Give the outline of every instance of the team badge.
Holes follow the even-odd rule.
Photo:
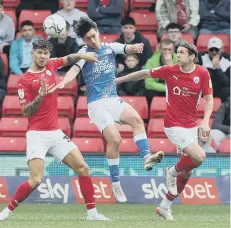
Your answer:
[[[198,84],[200,80],[199,77],[195,76],[197,77],[193,77],[195,78],[193,79],[196,84]]]
[[[209,88],[214,88],[212,86],[212,82],[210,78],[209,83]]]
[[[24,89],[19,89],[18,91],[18,95],[20,99],[23,99],[25,95],[24,94]]]
[[[49,70],[46,70],[46,74],[49,76],[53,75],[51,74],[53,73]]]

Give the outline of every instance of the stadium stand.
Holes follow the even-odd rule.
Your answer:
[[[10,154],[13,153],[25,153],[26,149],[26,138],[24,137],[0,137],[1,146],[0,149],[0,154],[4,152],[5,154],[6,152]]]

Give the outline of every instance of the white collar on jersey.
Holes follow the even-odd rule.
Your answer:
[[[180,66],[180,70],[184,73],[188,73],[188,74],[192,73],[195,69],[196,68],[196,64],[194,64],[194,68],[190,71],[189,72],[183,71],[181,67]]]

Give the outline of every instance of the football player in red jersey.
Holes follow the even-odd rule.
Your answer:
[[[91,178],[89,173],[89,169],[76,145],[59,129],[58,118],[58,113],[57,92],[49,93],[49,89],[56,85],[55,78],[56,70],[60,67],[72,64],[81,59],[88,61],[98,61],[95,53],[72,54],[62,58],[50,59],[50,55],[52,48],[50,41],[40,40],[34,42],[32,51],[33,61],[31,66],[25,74],[18,80],[18,93],[23,115],[28,117],[28,130],[26,134],[27,148],[27,157],[30,174],[29,179],[18,187],[15,194],[8,205],[0,214],[0,220],[5,220],[11,215],[13,210],[23,201],[41,184],[44,173],[44,162],[46,154],[49,153],[55,157],[60,162],[65,164],[78,174],[80,187],[87,209],[87,216],[88,220],[110,220],[97,212],[95,205],[94,190]]]
[[[160,78],[165,80],[167,89],[166,95],[167,107],[164,122],[164,130],[167,136],[177,147],[178,155],[180,155],[177,164],[166,170],[166,183],[168,190],[166,196],[157,208],[157,214],[158,214],[168,220],[173,220],[172,211],[171,213],[170,207],[173,201],[183,190],[194,169],[202,164],[206,157],[205,153],[198,144],[198,136],[204,140],[208,137],[210,132],[209,121],[213,108],[213,94],[211,79],[209,74],[206,68],[196,64],[198,55],[197,49],[192,43],[182,42],[177,49],[178,64],[169,66],[165,66],[148,70],[142,70],[117,79],[116,78],[117,84],[129,81],[143,79],[147,77]],[[204,117],[200,124],[199,129],[197,126],[197,109],[202,93],[205,101],[204,110]]]

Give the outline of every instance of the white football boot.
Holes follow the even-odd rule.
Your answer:
[[[174,217],[172,215],[172,211],[170,209],[164,208],[160,206],[158,206],[156,210],[156,213],[161,217],[162,217],[167,220],[174,220]]]
[[[162,151],[157,151],[159,152],[149,154],[145,159],[144,162],[144,169],[148,171],[152,170],[154,166],[158,163],[160,163],[164,156],[164,152]]]
[[[101,214],[97,214],[99,213],[96,214],[92,216],[87,216],[87,220],[92,221],[112,221],[112,220],[108,218]]]
[[[112,190],[116,200],[121,203],[123,203],[127,202],[127,198],[126,197],[121,186],[120,182],[115,182],[113,183],[112,181]]]
[[[12,211],[11,211],[7,208],[5,208],[0,214],[0,221],[7,220],[8,218],[12,213]]]

